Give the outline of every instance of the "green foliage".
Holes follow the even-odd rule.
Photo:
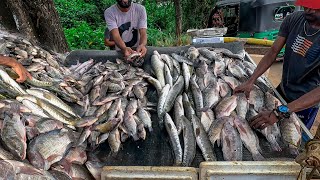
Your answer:
[[[74,27],[68,29],[64,29],[65,34],[67,39],[67,41],[72,50],[75,49],[105,49],[103,38],[104,38],[104,26],[97,29],[93,29],[87,22],[77,22]]]
[[[104,18],[104,13],[105,9],[116,3],[116,0],[54,0],[59,14],[70,49],[105,49],[104,42],[104,31],[106,24]],[[145,6],[148,18],[148,45],[153,46],[172,46],[176,45],[175,28],[175,8],[172,0],[140,0],[139,2]],[[207,19],[214,4],[215,0],[181,0],[183,16],[183,33],[188,29],[197,28],[205,28],[207,23]],[[182,35],[181,39],[183,45],[190,44],[190,37],[186,35]]]

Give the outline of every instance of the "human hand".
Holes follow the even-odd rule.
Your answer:
[[[12,67],[12,68],[18,75],[20,77],[15,80],[20,83],[24,82],[27,78],[32,79],[32,77],[30,73],[19,63],[15,63]]]
[[[144,45],[139,45],[137,48],[137,52],[141,53],[141,56],[139,57],[144,57],[146,55],[147,49]]]
[[[126,60],[131,54],[135,52],[135,51],[130,48],[131,47],[126,47],[123,51],[123,53]]]
[[[234,94],[239,93],[244,93],[247,99],[249,99],[250,91],[251,91],[253,87],[253,83],[252,83],[248,81],[247,81],[242,84],[238,86],[234,89]]]
[[[259,113],[259,114],[255,116],[250,120],[249,119],[250,125],[251,127],[255,129],[263,129],[267,127],[268,126],[272,125],[277,122],[279,121],[279,120],[273,112],[274,111],[269,111],[263,110],[263,111]]]

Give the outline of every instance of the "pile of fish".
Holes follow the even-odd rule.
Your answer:
[[[255,84],[248,100],[243,93],[237,94],[232,93],[234,89],[249,78],[257,67],[244,59],[245,55],[244,53],[235,54],[226,49],[201,47],[201,48],[190,47],[186,52],[167,54],[160,54],[156,51],[154,51],[150,61],[155,78],[148,78],[149,82],[154,85],[157,90],[159,98],[157,107],[157,111],[161,128],[165,127],[166,131],[168,132],[175,159],[174,164],[180,166],[189,166],[192,162],[196,153],[196,145],[200,148],[204,159],[207,161],[214,161],[217,159],[214,151],[214,146],[222,146],[223,156],[226,161],[241,161],[243,154],[243,145],[251,152],[253,160],[261,160],[266,159],[260,154],[262,153],[257,136],[257,132],[249,127],[249,121],[263,109],[272,110],[282,103],[272,94],[272,90],[264,77],[260,77]],[[292,115],[291,118],[283,120],[282,122],[270,126],[259,132],[265,136],[274,151],[282,151],[278,141],[284,142],[288,147],[293,155],[298,154],[297,147],[299,147],[301,133],[300,126],[296,115]],[[180,142],[179,136],[182,131],[183,137]]]
[[[29,42],[20,38],[5,37],[5,42],[2,46],[2,52],[17,59],[31,74],[33,78],[22,84],[17,84],[14,79],[18,75],[8,67],[0,67],[0,85],[1,89],[0,112],[1,141],[0,148],[0,177],[4,179],[100,179],[102,164],[94,157],[90,157],[90,152],[97,148],[99,144],[105,142],[109,144],[112,156],[119,151],[122,143],[128,140],[146,140],[147,131],[152,132],[152,124],[149,110],[157,106],[147,101],[146,95],[148,82],[146,80],[150,76],[141,69],[129,66],[118,59],[116,63],[108,61],[104,63],[100,62],[96,63],[92,59],[82,63],[78,63],[70,67],[63,66],[63,56],[59,54],[52,54],[41,48],[33,45]]]

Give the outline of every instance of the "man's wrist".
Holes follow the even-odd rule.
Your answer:
[[[278,113],[277,109],[273,109],[273,111],[272,111],[275,115],[278,120],[281,121],[285,118],[279,113]]]

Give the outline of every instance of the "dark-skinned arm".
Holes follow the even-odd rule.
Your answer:
[[[319,104],[320,100],[320,87],[318,87],[313,90],[309,92],[292,102],[287,104],[288,108],[289,108],[290,112],[298,112],[305,109],[312,107],[318,104]]]

